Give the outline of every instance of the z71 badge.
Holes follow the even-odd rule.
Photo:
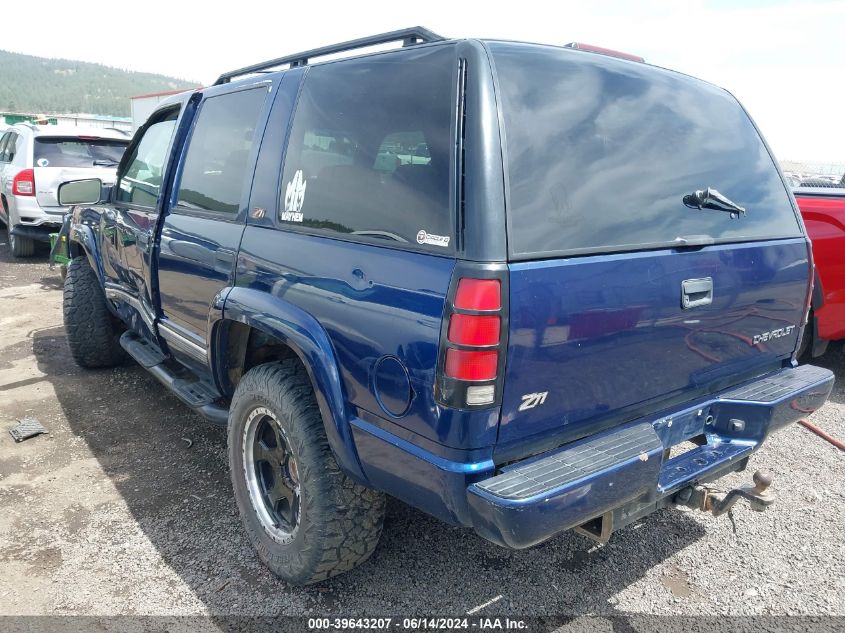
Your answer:
[[[517,411],[524,411],[535,407],[544,403],[549,392],[538,392],[524,395],[521,397],[522,402]]]
[[[758,343],[765,342],[777,338],[788,336],[795,328],[794,324],[786,327],[758,334],[753,336],[753,345],[757,345]]]

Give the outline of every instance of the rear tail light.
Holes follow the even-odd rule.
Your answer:
[[[471,351],[455,349],[447,349],[445,370],[448,377],[469,381],[492,380],[496,378],[498,361],[498,351]]]
[[[488,346],[498,344],[500,336],[500,316],[485,316],[461,314],[453,314],[450,319],[448,331],[448,340],[455,344],[475,346]]]
[[[459,281],[454,301],[454,307],[459,309],[483,311],[496,310],[501,309],[501,282],[497,279],[470,279],[464,278]]]
[[[456,272],[457,281],[453,283],[441,335],[441,352],[438,366],[437,397],[440,403],[453,408],[488,407],[496,403],[501,390],[505,329],[503,322],[506,316],[505,302],[506,296],[502,289],[507,268],[495,267],[482,273],[471,269],[464,271],[466,275]]]
[[[35,196],[34,170],[30,169],[25,169],[20,172],[13,178],[12,185],[12,191],[13,195],[22,196]]]

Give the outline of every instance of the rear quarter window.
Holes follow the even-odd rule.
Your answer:
[[[772,159],[747,114],[729,93],[710,84],[673,72],[593,54],[552,47],[494,42],[489,44],[497,72],[506,141],[507,162],[509,246],[513,256],[522,257],[644,249],[674,243],[680,239],[711,239],[717,242],[758,240],[802,235],[789,196]],[[726,211],[690,209],[683,203],[684,196],[710,187],[746,209],[746,214],[733,217]]]
[[[283,226],[365,241],[376,241],[440,252],[451,250],[454,224],[450,191],[456,58],[452,46],[437,46],[321,65],[310,68],[299,99],[287,150],[280,194],[279,219]]]

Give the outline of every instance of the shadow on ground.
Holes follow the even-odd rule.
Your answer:
[[[654,566],[705,535],[702,526],[684,513],[664,511],[617,533],[606,547],[597,547],[582,537],[568,533],[527,551],[509,551],[487,543],[468,530],[448,526],[396,501],[390,502],[382,542],[371,560],[355,571],[308,589],[289,587],[275,578],[259,563],[242,531],[229,484],[224,431],[210,426],[187,409],[139,367],[130,364],[113,370],[85,372],[72,364],[61,327],[34,333],[33,346],[39,368],[49,376],[73,435],[82,437],[125,501],[135,520],[166,562],[214,616],[241,613],[302,615],[306,607],[319,614],[364,615],[389,614],[460,614],[492,600],[488,613],[553,614],[614,613],[614,594],[638,581]]]

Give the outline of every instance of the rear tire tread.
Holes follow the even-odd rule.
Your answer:
[[[11,233],[12,229],[11,222],[7,225],[8,239],[9,245],[13,256],[19,258],[27,258],[32,257],[35,253],[35,241],[29,237],[13,236]]]

